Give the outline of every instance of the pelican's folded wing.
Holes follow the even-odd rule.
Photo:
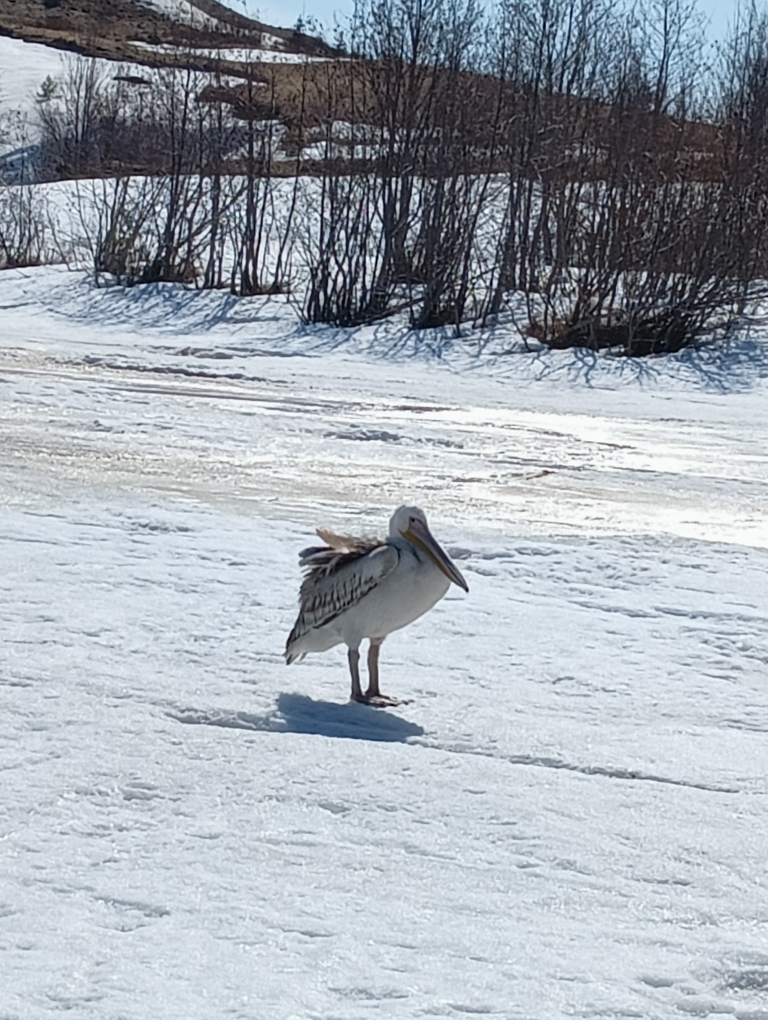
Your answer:
[[[356,604],[394,569],[400,557],[395,547],[386,543],[380,543],[364,552],[357,551],[344,553],[334,549],[318,549],[304,550],[301,561],[310,569],[301,586],[299,598],[300,606],[299,616],[287,642],[286,656],[290,655],[291,645],[312,629],[322,627]]]

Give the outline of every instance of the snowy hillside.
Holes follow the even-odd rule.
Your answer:
[[[61,74],[63,55],[61,51],[38,44],[28,43],[0,35],[0,100],[4,109],[21,110],[29,114],[34,108],[34,98],[44,80],[49,75],[54,78]]]
[[[539,1020],[563,1017],[768,1017],[768,892],[766,868],[768,684],[767,349],[761,337],[738,340],[721,359],[693,354],[643,364],[568,353],[477,358],[470,344],[428,335],[407,337],[392,324],[351,332],[302,329],[285,298],[242,301],[170,287],[94,290],[80,274],[51,269],[0,273],[0,590],[3,630],[0,833],[0,1016],[179,1020],[485,1016]],[[280,654],[295,611],[299,553],[317,524],[375,533],[404,499],[421,504],[470,583],[382,647],[382,687],[412,703],[386,711],[348,704],[345,657],[340,649],[286,669]]]
[[[65,62],[73,58],[61,50],[0,35],[0,111],[20,110],[33,118],[36,105],[35,97],[47,76],[61,82]],[[299,63],[312,59],[303,54],[284,52],[280,49],[281,40],[267,35],[264,42],[273,48],[254,49],[250,48],[219,48],[215,50],[201,48],[200,53],[204,56],[216,55],[219,59],[251,65],[255,62]],[[167,45],[134,42],[136,54],[159,52],[166,54],[176,52],[181,56],[189,56],[190,49]],[[131,69],[130,63],[96,59],[96,65],[106,78]],[[141,74],[141,66],[135,65],[136,72]]]
[[[33,142],[36,135],[36,97],[44,80],[50,76],[60,87],[66,77],[65,68],[79,54],[88,55],[106,80],[118,73],[144,75],[146,66],[187,66],[191,61],[200,72],[218,73],[218,61],[227,61],[237,80],[252,72],[254,63],[302,63],[319,59],[330,49],[322,40],[304,36],[297,42],[291,29],[271,28],[245,15],[240,4],[203,3],[201,7],[189,0],[121,0],[118,4],[105,6],[96,0],[83,0],[77,5],[17,3],[0,10],[0,128],[5,117],[20,112],[27,117],[26,132]],[[9,142],[0,134],[0,154]],[[205,13],[206,6],[216,15]]]

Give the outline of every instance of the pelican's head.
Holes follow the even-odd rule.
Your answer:
[[[391,517],[389,532],[392,539],[403,538],[423,551],[432,559],[443,573],[454,583],[468,592],[468,586],[463,576],[430,532],[424,512],[419,507],[400,506]]]

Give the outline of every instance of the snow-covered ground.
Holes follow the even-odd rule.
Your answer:
[[[520,354],[510,335],[476,338],[403,334],[392,323],[350,332],[302,328],[286,299],[237,300],[168,287],[95,290],[77,273],[49,270],[0,273],[0,611],[3,624],[0,844],[0,1017],[162,1020],[497,1016],[502,1018],[735,1016],[738,1020],[768,1019],[768,586],[768,347],[761,333],[735,341],[727,351],[634,364],[576,354]],[[286,669],[280,655],[296,609],[297,555],[318,524],[370,533],[405,499],[420,504],[470,583],[382,648],[382,684],[412,703],[386,711],[348,704],[345,656],[340,649]]]
[[[45,79],[49,76],[54,79],[61,76],[63,63],[66,56],[62,51],[51,47],[19,40],[0,35],[0,111],[19,110],[31,116],[35,109],[35,97]],[[99,61],[100,64],[109,64],[109,61]]]

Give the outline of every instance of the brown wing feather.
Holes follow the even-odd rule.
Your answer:
[[[380,545],[385,544],[384,540],[373,537],[357,537],[340,535],[319,527],[316,531],[317,535],[325,542],[327,546],[333,549],[352,552],[357,551],[366,552]]]
[[[345,562],[352,562],[386,544],[385,540],[372,537],[361,538],[337,535],[324,529],[317,529],[318,536],[327,544],[323,546],[304,549],[299,555],[300,566],[308,571],[305,581],[316,573],[329,574]]]
[[[326,625],[361,599],[392,571],[398,560],[397,550],[381,539],[340,536],[318,529],[318,535],[329,544],[322,547],[311,547],[300,552],[300,564],[307,571],[301,586],[299,596],[300,612],[286,644],[285,657],[289,664],[301,653],[291,653],[291,646],[310,630]]]

